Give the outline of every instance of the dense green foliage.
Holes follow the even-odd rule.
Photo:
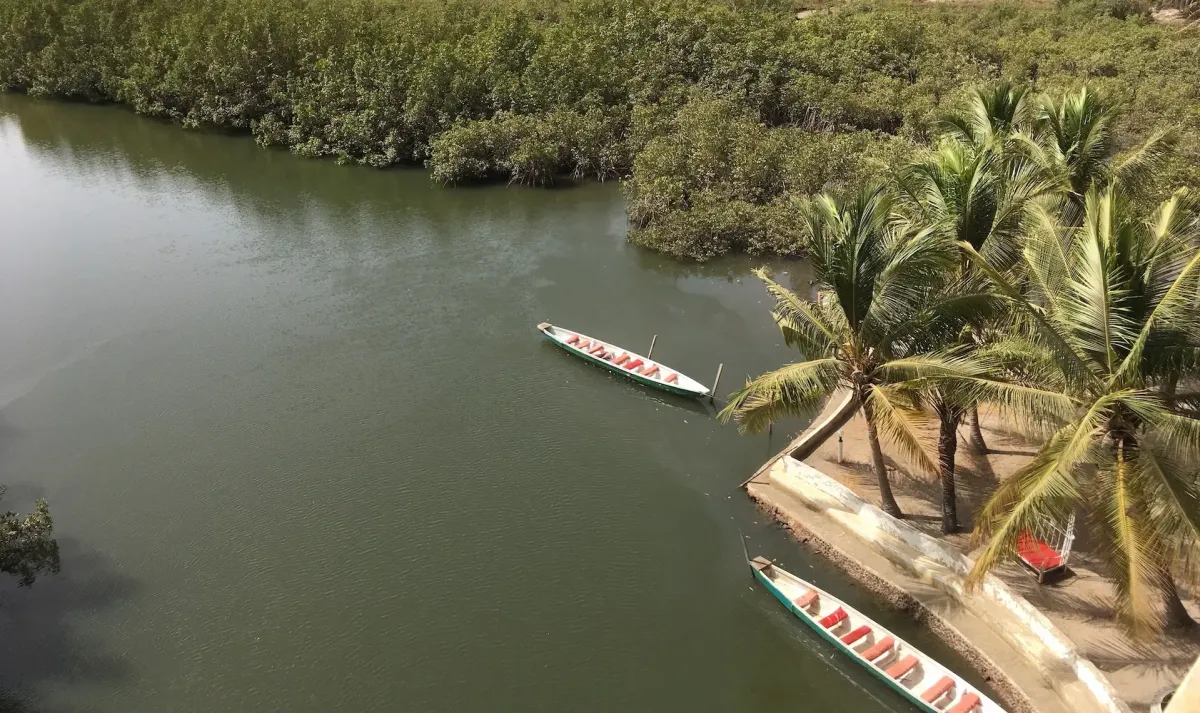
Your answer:
[[[0,514],[0,572],[18,577],[20,586],[31,586],[39,574],[59,572],[60,563],[58,543],[52,536],[53,524],[45,500],[38,500],[32,513],[23,517],[11,511]],[[0,486],[0,497],[3,497],[4,488]]]
[[[301,154],[370,164],[427,163],[439,183],[502,179],[541,185],[561,176],[626,177],[636,242],[700,259],[731,250],[794,253],[797,239],[782,224],[801,194],[854,183],[902,159],[911,144],[928,141],[940,116],[957,105],[965,88],[999,76],[1054,91],[1086,83],[1121,109],[1120,133],[1136,141],[1166,123],[1184,127],[1177,159],[1163,169],[1163,185],[1200,185],[1200,48],[1197,30],[1151,23],[1140,0],[1066,0],[1055,7],[1013,4],[917,6],[896,0],[842,4],[799,18],[787,0],[115,0],[0,0],[0,85],[39,95],[126,103],[140,112],[191,126],[251,131],[263,145],[286,146]]]
[[[977,551],[968,583],[978,584],[988,572],[1013,555],[1023,534],[1081,511],[1116,588],[1116,614],[1136,633],[1195,624],[1179,598],[1176,581],[1200,584],[1200,396],[1195,390],[1200,368],[1200,193],[1182,187],[1160,202],[1145,199],[1153,177],[1174,158],[1171,138],[1157,133],[1121,152],[1120,133],[1111,130],[1112,108],[1086,89],[1034,98],[1023,88],[1003,83],[975,90],[960,121],[949,122],[932,151],[922,152],[898,172],[892,188],[869,183],[849,204],[827,193],[800,201],[796,229],[821,284],[816,300],[805,299],[759,273],[774,301],[773,315],[787,343],[800,349],[805,359],[749,380],[721,414],[760,431],[780,416],[817,412],[835,387],[851,392],[864,417],[883,508],[898,517],[879,437],[924,473],[938,472],[943,486],[943,532],[957,530],[954,480],[958,422],[967,410],[984,402],[1009,419],[1009,426],[1042,443],[1033,458],[1002,482],[974,518]],[[929,457],[918,425],[932,414],[938,418],[937,464]]]

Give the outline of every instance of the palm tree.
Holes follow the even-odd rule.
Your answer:
[[[969,580],[975,583],[1014,551],[1018,536],[1048,518],[1063,522],[1077,507],[1087,511],[1118,589],[1118,616],[1136,632],[1156,631],[1164,619],[1173,625],[1191,622],[1176,594],[1174,577],[1194,578],[1198,572],[1188,566],[1200,552],[1200,497],[1196,477],[1200,448],[1200,393],[1174,393],[1173,386],[1196,376],[1200,357],[1200,253],[1197,203],[1182,192],[1162,203],[1148,219],[1140,219],[1117,187],[1087,191],[1080,225],[1071,225],[1047,207],[1041,207],[1027,236],[1021,267],[1027,284],[1020,287],[967,244],[962,246],[1029,327],[985,348],[976,357],[977,368],[1008,374],[1010,383],[984,377],[969,380],[1017,422],[1039,428],[1049,437],[1030,463],[1002,484],[977,516],[975,538],[982,546]]]
[[[1058,98],[1043,96],[1039,101],[1033,133],[1018,135],[1018,142],[1026,154],[1043,172],[1047,178],[1056,182],[1067,195],[1066,221],[1077,225],[1083,206],[1084,197],[1093,185],[1119,184],[1128,194],[1148,185],[1155,169],[1161,166],[1174,143],[1173,133],[1166,131],[1156,132],[1140,145],[1124,153],[1118,153],[1112,130],[1116,115],[1113,107],[1107,105],[1092,91],[1085,87]]]
[[[1006,271],[1019,257],[1018,236],[1027,204],[1050,188],[1027,161],[1005,157],[1001,152],[958,141],[944,141],[936,150],[904,171],[899,182],[910,220],[945,237],[949,241],[964,243],[981,252],[993,268]],[[973,414],[972,427],[978,429],[976,405],[947,389],[949,384],[933,382],[925,391],[927,405],[939,419],[938,458],[942,492],[943,533],[950,534],[958,530],[954,474],[958,425],[969,410]],[[988,311],[963,316],[961,323],[941,332],[953,335],[953,343],[930,346],[934,348],[956,348],[960,354],[981,345],[988,328]],[[965,255],[954,278],[953,289],[971,295],[984,288]],[[977,100],[973,116],[986,117],[985,106]],[[981,432],[975,440],[980,452],[986,449]],[[1012,97],[1013,90],[1009,89],[1000,96]]]
[[[967,99],[965,115],[944,119],[942,139],[955,142],[972,153],[974,160],[963,166],[961,177],[967,180],[974,198],[986,196],[1011,169],[1016,169],[1013,178],[1023,182],[1031,179],[1030,171],[1039,170],[1045,174],[1039,167],[1033,168],[1020,150],[1023,143],[1022,138],[1033,130],[1037,114],[1034,101],[1027,88],[1005,81],[975,88]],[[981,428],[978,409],[975,404],[969,404],[965,413],[958,418],[969,416],[972,443],[977,452],[985,454],[988,450]],[[979,215],[979,210],[964,204],[958,215],[969,218]],[[979,248],[985,238],[974,239],[960,234],[959,239],[966,240]],[[1009,249],[1010,243],[1000,241],[994,248]],[[957,434],[955,430],[953,446],[947,445],[956,449]],[[944,494],[944,504],[953,500]],[[942,439],[947,437],[944,423]],[[949,519],[943,514],[945,527]],[[943,456],[943,468],[947,465]]]
[[[1034,107],[1027,88],[1014,85],[1008,82],[1000,82],[975,88],[967,99],[965,115],[948,118],[943,122],[942,136],[974,148],[978,151],[994,150],[1002,151],[1008,147],[1013,136],[1018,132],[1030,129],[1035,116]]]
[[[939,286],[958,261],[954,246],[935,231],[905,232],[893,216],[894,199],[882,185],[870,185],[845,201],[823,194],[804,202],[800,208],[801,226],[816,275],[827,290],[815,302],[804,299],[757,271],[776,301],[773,314],[787,344],[798,349],[805,359],[752,379],[734,395],[720,414],[723,421],[735,417],[744,431],[759,432],[782,416],[815,414],[837,388],[851,389],[865,421],[883,509],[895,517],[903,516],[891,490],[880,442],[881,432],[911,462],[930,474],[938,469],[926,453],[917,434],[915,421],[918,417],[902,384],[923,367],[917,358],[940,309],[971,309],[960,300],[952,304],[935,299]]]

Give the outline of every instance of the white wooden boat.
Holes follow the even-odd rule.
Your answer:
[[[568,351],[597,365],[651,387],[683,396],[700,397],[709,395],[709,389],[697,381],[658,362],[606,342],[544,322],[536,327],[551,341]]]
[[[790,610],[823,638],[860,664],[923,710],[935,713],[1005,713],[1003,709],[959,676],[850,606],[804,580],[781,569],[766,558],[756,556],[750,563],[756,577]]]

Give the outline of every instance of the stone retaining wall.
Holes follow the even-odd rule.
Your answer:
[[[829,476],[787,454],[778,459],[782,467],[772,469],[772,481],[831,518],[882,553],[946,592],[965,608],[995,624],[992,628],[1020,651],[1045,674],[1065,700],[1081,709],[1103,713],[1130,713],[1129,709],[1095,665],[1078,653],[1072,642],[1029,602],[994,576],[989,575],[978,589],[968,592],[964,580],[974,562],[941,541],[922,533],[865,502],[849,489]]]

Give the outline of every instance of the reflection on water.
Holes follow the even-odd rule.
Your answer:
[[[655,357],[707,382],[723,362],[722,392],[788,359],[748,259],[684,265],[630,247],[618,186],[587,184],[564,190],[440,189],[421,171],[342,167],[258,148],[249,139],[188,132],[109,108],[0,97],[0,397],[0,474],[11,487],[4,505],[23,510],[38,496],[49,499],[63,547],[63,573],[26,590],[0,590],[0,709],[118,711],[225,710],[350,711],[775,710],[906,710],[876,680],[834,657],[750,582],[739,539],[890,622],[857,588],[768,525],[735,488],[800,422],[777,427],[774,442],[718,424],[712,407],[647,390],[545,345],[533,326],[548,319],[638,349],[658,335]],[[771,268],[805,288],[804,265],[776,262]]]

